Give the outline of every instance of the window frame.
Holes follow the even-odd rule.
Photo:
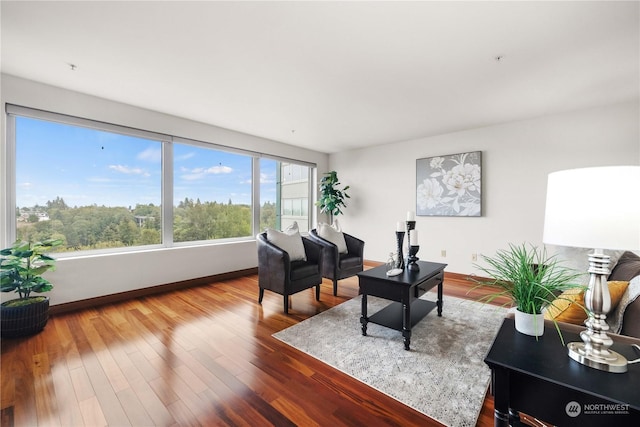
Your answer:
[[[17,198],[16,175],[17,160],[16,116],[47,121],[157,141],[161,144],[162,157],[161,164],[161,202],[162,222],[161,233],[162,243],[139,246],[125,246],[117,248],[87,250],[71,252],[62,252],[56,255],[62,258],[73,258],[114,253],[123,253],[206,245],[252,240],[260,231],[260,159],[267,159],[309,167],[309,175],[308,194],[311,201],[313,185],[313,170],[318,166],[313,163],[222,145],[215,143],[176,136],[84,118],[6,103],[5,107],[6,141],[5,181],[7,188],[5,197],[6,207],[4,227],[7,231],[4,244],[9,244],[17,238],[16,208]],[[181,242],[174,242],[173,237],[174,205],[174,144],[184,144],[251,157],[252,186],[251,186],[252,232],[250,236],[209,240]],[[311,229],[312,215],[308,215],[308,225]]]

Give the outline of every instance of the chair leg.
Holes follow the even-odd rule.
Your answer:
[[[317,285],[315,290],[316,296],[316,300],[319,301],[320,299],[320,285]]]
[[[284,313],[287,314],[288,314],[289,304],[289,297],[288,295],[284,295]]]
[[[336,296],[337,296],[337,281],[338,283],[337,279],[333,279],[333,295]]]
[[[264,293],[264,288],[259,288],[259,301],[258,299],[259,304],[261,304],[263,299]]]

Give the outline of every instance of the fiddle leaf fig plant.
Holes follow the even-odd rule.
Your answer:
[[[56,260],[47,254],[53,247],[61,245],[63,241],[59,239],[49,239],[43,241],[33,242],[17,241],[10,247],[0,251],[0,292],[7,292],[15,291],[19,296],[15,305],[21,305],[20,301],[27,300],[32,292],[40,293],[52,290],[54,286],[47,280],[41,276],[44,272],[55,269]]]
[[[330,214],[331,222],[333,222],[333,217],[343,213],[340,207],[346,207],[345,199],[350,198],[350,196],[345,192],[351,187],[346,185],[341,191],[338,187],[340,184],[336,171],[331,171],[324,174],[324,175],[320,182],[320,197],[318,201],[316,201],[315,205],[321,208],[321,212]]]

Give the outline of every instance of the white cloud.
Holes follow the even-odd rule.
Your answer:
[[[207,169],[206,172],[208,174],[225,174],[232,173],[233,169],[227,166],[223,166],[222,165],[218,166],[214,166]]]
[[[275,183],[276,181],[274,176],[264,173],[260,173],[260,183],[262,184],[266,184]]]
[[[192,169],[181,168],[181,171],[184,172],[181,176],[181,178],[188,181],[192,181],[205,178],[207,175],[228,174],[233,172],[233,169],[231,167],[219,165],[220,166],[213,166],[205,169],[201,167]]]
[[[150,176],[150,174],[142,169],[140,168],[131,168],[127,166],[121,165],[109,165],[108,168],[117,172],[129,175],[135,175]]]
[[[161,149],[159,148],[151,147],[141,152],[137,155],[137,159],[150,162],[157,162],[161,161]]]
[[[195,156],[195,154],[194,152],[184,153],[183,155],[174,157],[174,160],[177,162],[187,160]]]

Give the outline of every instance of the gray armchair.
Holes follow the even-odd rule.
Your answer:
[[[316,300],[320,300],[320,285],[322,281],[322,246],[304,237],[302,239],[307,259],[306,261],[299,260],[291,261],[287,252],[267,240],[267,233],[262,233],[257,235],[259,293],[259,303],[262,303],[265,288],[284,296],[284,312],[288,315],[289,303],[289,296],[300,291],[316,286]]]
[[[364,260],[363,256],[364,246],[365,242],[347,233],[343,233],[347,248],[347,253],[339,253],[338,248],[335,244],[319,236],[316,229],[312,229],[309,233],[309,238],[323,246],[322,276],[333,281],[333,296],[337,295],[337,282],[342,279],[350,277],[355,275],[363,270],[363,264]]]

